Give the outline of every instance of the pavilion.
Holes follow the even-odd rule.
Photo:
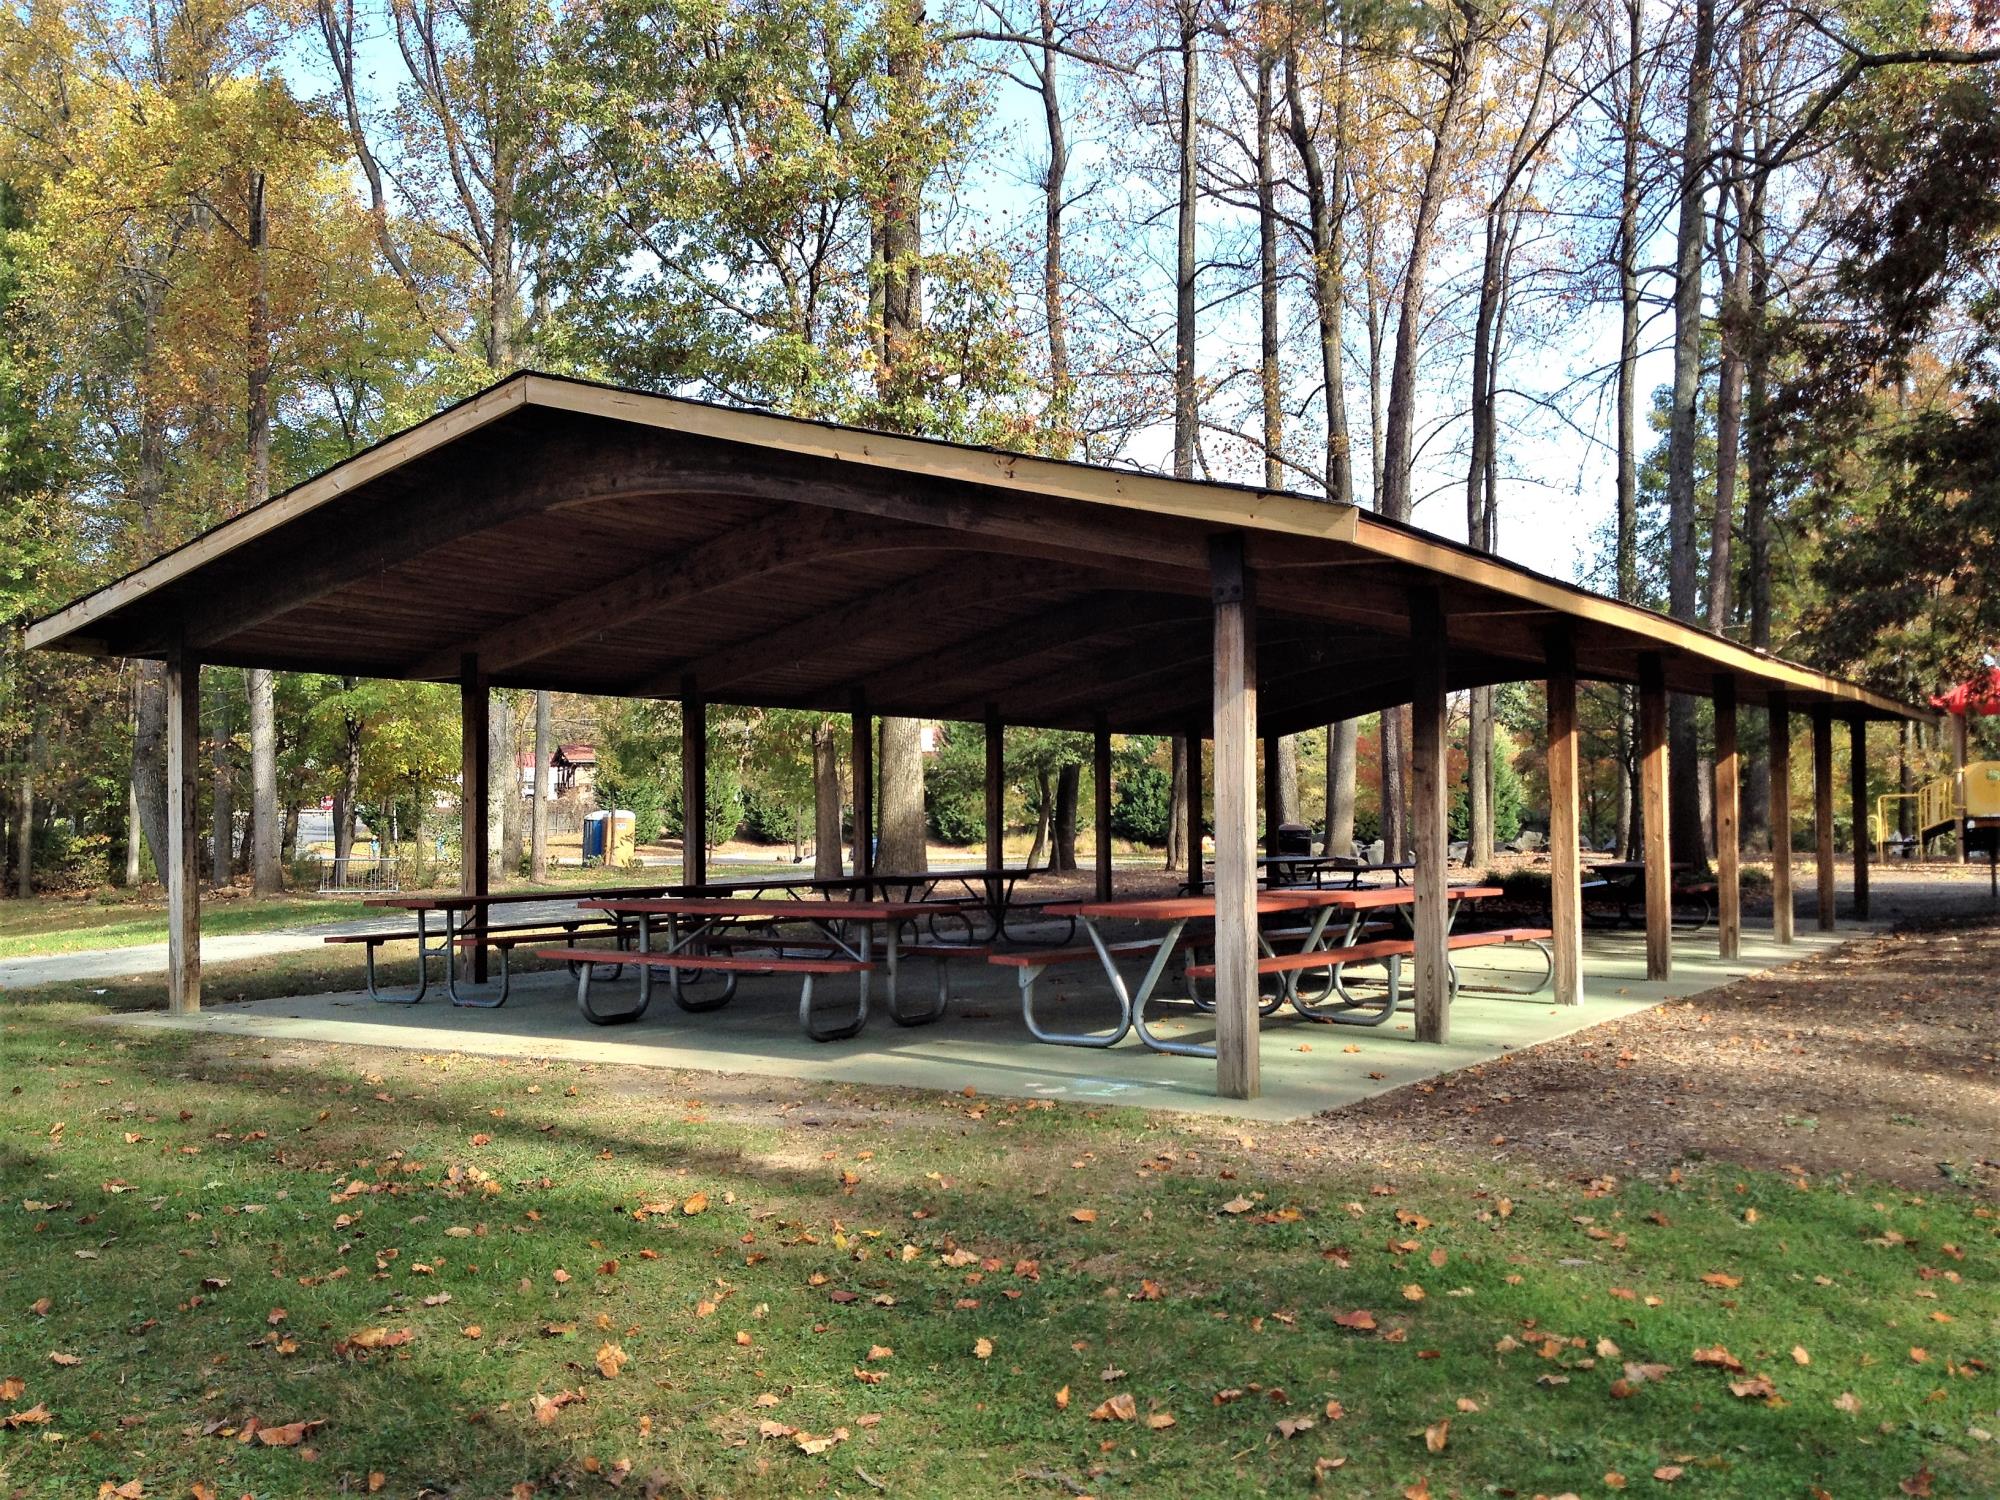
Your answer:
[[[174,1010],[199,1008],[198,671],[205,664],[459,683],[464,731],[463,877],[469,894],[486,892],[487,691],[494,686],[680,700],[694,728],[714,701],[853,714],[858,859],[869,858],[870,717],[885,714],[987,723],[989,863],[999,864],[999,730],[1007,723],[1095,732],[1102,810],[1113,731],[1213,738],[1217,1092],[1250,1099],[1260,1087],[1255,927],[1257,742],[1406,702],[1413,706],[1416,1036],[1448,1036],[1446,703],[1451,691],[1515,680],[1546,680],[1556,1002],[1582,999],[1576,683],[1585,679],[1638,685],[1648,976],[1671,972],[1666,747],[1668,692],[1713,699],[1720,952],[1733,958],[1739,941],[1737,708],[1750,703],[1770,714],[1772,825],[1789,828],[1790,716],[1804,713],[1813,727],[1819,923],[1833,925],[1833,723],[1850,725],[1855,806],[1865,805],[1865,722],[1922,716],[1873,692],[1347,505],[1249,486],[1191,481],[848,428],[522,372],[383,442],[31,625],[30,647],[164,661],[168,697],[169,995]],[[1775,937],[1793,936],[1789,839],[1774,849]],[[693,826],[702,826],[704,737],[690,733],[684,794]],[[1867,840],[1855,840],[1855,906],[1867,914]],[[1109,894],[1108,841],[1099,841],[1098,889]],[[706,879],[698,840],[684,880]]]

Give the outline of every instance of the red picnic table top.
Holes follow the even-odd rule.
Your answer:
[[[1049,915],[1157,921],[1175,921],[1215,916],[1216,898],[1189,896],[1061,903],[1045,908]],[[1329,906],[1363,909],[1414,904],[1417,894],[1415,887],[1378,887],[1355,889],[1306,889],[1258,892],[1256,908],[1260,914],[1303,910]],[[1501,887],[1447,887],[1446,896],[1453,900],[1479,899],[1504,895]]]
[[[958,902],[886,901],[873,900],[805,902],[786,900],[701,897],[651,897],[629,898],[612,896],[581,901],[580,906],[628,915],[670,915],[763,918],[819,922],[833,920],[902,920],[925,916],[944,910],[958,910]]]

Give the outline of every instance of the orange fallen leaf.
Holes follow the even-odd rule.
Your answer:
[[[1450,1422],[1446,1419],[1426,1426],[1424,1437],[1427,1452],[1436,1453],[1443,1452],[1447,1445]]]
[[[981,1336],[976,1342],[973,1349],[973,1353],[976,1358],[983,1360],[991,1358],[994,1346],[990,1340]]]
[[[1176,1418],[1169,1412],[1160,1411],[1149,1414],[1145,1420],[1145,1424],[1149,1429],[1157,1431],[1170,1428],[1176,1425]]]
[[[1671,1483],[1681,1478],[1685,1471],[1682,1466],[1669,1464],[1657,1468],[1653,1473],[1654,1478],[1663,1483]]]
[[[1067,1410],[1071,1397],[1070,1387],[1066,1384],[1059,1388],[1054,1397],[1054,1404],[1058,1410]]]
[[[1703,1274],[1699,1279],[1706,1285],[1723,1289],[1734,1289],[1741,1286],[1743,1278],[1719,1272]]]
[[[267,1447],[295,1447],[309,1434],[326,1425],[324,1419],[291,1422],[275,1426],[259,1425],[254,1436],[260,1444]]]
[[[1083,1224],[1094,1224],[1098,1218],[1096,1210],[1089,1208],[1080,1208],[1072,1211],[1069,1217],[1075,1222]]]
[[[619,1344],[609,1342],[602,1344],[596,1353],[594,1362],[604,1379],[616,1379],[629,1357]]]
[[[1136,1400],[1131,1394],[1121,1392],[1110,1397],[1091,1411],[1090,1421],[1131,1421],[1137,1418]]]
[[[1365,1309],[1358,1309],[1350,1312],[1335,1313],[1332,1320],[1336,1326],[1359,1331],[1373,1331],[1377,1326],[1371,1312]]]
[[[709,1200],[705,1192],[698,1191],[684,1200],[681,1206],[681,1213],[685,1216],[694,1216],[706,1211],[709,1205]]]

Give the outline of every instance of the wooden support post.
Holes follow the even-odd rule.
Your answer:
[[[1854,884],[1853,912],[1856,919],[1866,921],[1870,914],[1870,842],[1868,831],[1869,783],[1866,720],[1856,717],[1850,721],[1850,794],[1852,811]]]
[[[700,695],[694,678],[688,677],[682,681],[683,773],[682,800],[683,885],[707,885],[707,796],[706,791],[708,747],[706,702]]]
[[[986,862],[989,868],[997,870],[1004,867],[1005,731],[997,706],[988,704],[985,713],[985,830]]]
[[[1112,787],[1111,734],[1104,715],[1098,714],[1094,726],[1094,757],[1095,893],[1098,900],[1109,901],[1113,894],[1111,830]]]
[[[1659,656],[1649,653],[1640,658],[1639,754],[1641,767],[1647,979],[1663,980],[1671,977],[1671,914],[1672,868],[1668,817],[1667,706],[1663,667]]]
[[[1210,554],[1214,628],[1213,671],[1213,731],[1215,743],[1215,1009],[1218,1095],[1229,1098],[1254,1099],[1260,1092],[1260,1038],[1258,1009],[1255,810],[1256,792],[1256,634],[1254,590],[1245,564],[1243,536],[1230,534],[1211,539]]]
[[[1411,834],[1414,851],[1414,999],[1417,1040],[1436,1043],[1450,1040],[1447,851],[1448,847],[1446,630],[1440,597],[1436,588],[1420,587],[1410,590],[1412,731],[1411,736],[1412,811]]]
[[[1186,835],[1188,890],[1199,895],[1203,884],[1204,849],[1204,788],[1203,765],[1204,741],[1201,725],[1190,725],[1186,735],[1185,802],[1184,816]]]
[[[489,781],[490,777],[489,688],[477,656],[462,656],[459,675],[461,704],[461,895],[484,897],[490,893]],[[470,954],[474,983],[486,982],[488,956],[483,943],[478,943]],[[487,917],[483,908],[472,914],[471,935],[483,938]]]
[[[1581,837],[1579,807],[1579,738],[1573,640],[1566,629],[1558,632],[1549,647],[1547,776],[1550,796],[1551,920],[1554,1001],[1561,1006],[1582,1003]]]
[[[1834,931],[1836,924],[1834,805],[1834,778],[1831,716],[1823,707],[1812,714],[1817,913],[1816,924],[1819,931]]]
[[[874,837],[873,821],[874,745],[872,721],[865,698],[856,693],[851,708],[852,731],[853,873],[858,878],[872,878]]]
[[[1776,688],[1769,693],[1769,798],[1772,856],[1773,937],[1776,942],[1784,946],[1793,943],[1795,918],[1792,872],[1791,757],[1791,726],[1788,696]]]
[[[201,1000],[200,901],[198,851],[200,666],[197,658],[178,645],[168,653],[165,670],[166,734],[167,868],[161,872],[168,887],[168,1002],[171,1013],[186,1015],[199,1011]]]
[[[1717,912],[1719,957],[1729,961],[1740,957],[1741,933],[1740,866],[1740,768],[1736,682],[1733,676],[1718,673],[1714,685],[1715,754],[1714,763],[1714,819],[1717,848]]]

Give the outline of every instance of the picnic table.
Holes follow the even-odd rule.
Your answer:
[[[1012,936],[1005,927],[1016,904],[1015,889],[1020,882],[1040,872],[1031,868],[994,867],[990,868],[948,868],[917,873],[875,872],[865,876],[809,877],[770,877],[672,888],[675,895],[760,895],[777,891],[803,898],[840,896],[930,903],[935,908],[925,920],[932,937],[938,941],[977,944]],[[963,893],[963,901],[954,904],[940,898],[939,892],[954,887]],[[984,932],[972,919],[973,913],[983,913],[987,924]]]
[[[1617,907],[1616,917],[1600,914],[1599,919],[1615,925],[1644,925],[1645,865],[1642,861],[1598,861],[1588,866],[1584,891],[1587,899]],[[1670,865],[1670,899],[1673,925],[1697,931],[1713,919],[1714,882],[1685,880],[1695,867],[1689,862],[1676,862]]]
[[[670,887],[658,884],[634,887],[512,891],[475,895],[458,893],[385,895],[367,898],[363,905],[407,911],[415,917],[413,929],[332,934],[325,939],[331,944],[359,944],[365,946],[367,993],[379,1003],[416,1004],[427,994],[431,958],[444,957],[446,989],[453,1005],[491,1009],[505,1003],[511,988],[510,954],[513,947],[561,938],[572,942],[580,937],[610,937],[621,948],[630,935],[625,924],[608,915],[575,913],[497,925],[493,920],[493,907],[555,903],[578,906],[583,898],[593,896],[647,896],[661,894]],[[414,992],[384,994],[376,981],[376,950],[385,943],[414,940],[418,946],[419,974]],[[474,983],[483,981],[483,954],[488,948],[501,953],[499,993],[461,994],[459,954],[464,950],[474,957]],[[443,930],[433,942],[428,922],[433,913],[443,918]]]
[[[543,956],[578,964],[577,1005],[586,1018],[600,1025],[638,1020],[650,1003],[653,968],[666,970],[671,997],[685,1012],[711,1011],[731,1001],[742,973],[795,974],[801,978],[800,1024],[813,1041],[832,1041],[856,1035],[868,1021],[873,975],[883,973],[890,1017],[903,1026],[926,1024],[941,1019],[949,999],[945,959],[986,956],[986,949],[970,946],[905,944],[901,929],[936,914],[939,902],[863,899],[806,900],[669,894],[655,897],[592,899],[583,905],[637,923],[637,950],[618,957],[586,950],[544,950]],[[591,971],[600,966],[622,967],[625,962],[639,969],[639,995],[635,1004],[622,1011],[601,1012],[591,1003]],[[910,955],[939,960],[939,994],[927,1010],[905,1011],[897,991],[901,960]],[[858,992],[852,1016],[842,1022],[825,1022],[815,1010],[815,978],[847,975],[855,977]],[[665,920],[665,947],[653,946],[656,920]],[[788,936],[782,928],[807,928],[804,938]],[[708,980],[717,983],[715,993],[696,993]]]
[[[1186,931],[1191,923],[1215,918],[1213,896],[1181,896],[1169,898],[1067,903],[1050,910],[1075,916],[1084,928],[1090,947],[1029,954],[994,954],[989,961],[1019,969],[1024,1021],[1033,1037],[1058,1045],[1109,1048],[1133,1033],[1152,1051],[1213,1059],[1213,1044],[1179,1042],[1159,1036],[1147,1025],[1145,1011],[1174,957],[1195,946]],[[1395,913],[1406,919],[1417,897],[1413,888],[1391,886],[1354,889],[1299,888],[1261,891],[1257,897],[1259,973],[1278,978],[1272,994],[1260,998],[1259,1014],[1269,1015],[1288,1002],[1305,1019],[1333,1024],[1380,1025],[1394,1013],[1400,1000],[1400,961],[1414,951],[1410,939],[1366,937],[1372,914]],[[1110,1032],[1070,1033],[1053,1031],[1037,1021],[1033,1006],[1034,983],[1044,969],[1079,958],[1095,956],[1104,970],[1119,1008],[1116,1026]],[[1449,936],[1462,903],[1504,894],[1499,887],[1449,887],[1446,934],[1453,950],[1518,942],[1536,945],[1547,959],[1546,929],[1513,929]],[[1378,1007],[1353,997],[1344,986],[1348,966],[1385,965],[1387,994]],[[1103,924],[1120,922],[1157,926],[1158,936],[1112,942]],[[1129,985],[1119,965],[1120,958],[1140,958],[1146,966],[1136,987]],[[1301,993],[1301,977],[1323,970],[1327,988],[1310,999]],[[1214,963],[1183,963],[1183,973],[1191,984],[1214,975]],[[1262,918],[1304,913],[1304,927],[1271,928]],[[1335,941],[1327,940],[1337,914],[1346,918]],[[1198,1009],[1213,1010],[1197,989],[1190,997]],[[1339,996],[1339,1007],[1320,1005],[1327,993]]]
[[[1406,886],[1406,876],[1417,867],[1413,861],[1384,862],[1375,865],[1348,855],[1313,855],[1283,854],[1260,856],[1256,863],[1268,888],[1337,888],[1362,889],[1364,877],[1389,873],[1395,886]],[[1183,894],[1198,895],[1212,889],[1212,876],[1205,876],[1197,882],[1182,882]]]

